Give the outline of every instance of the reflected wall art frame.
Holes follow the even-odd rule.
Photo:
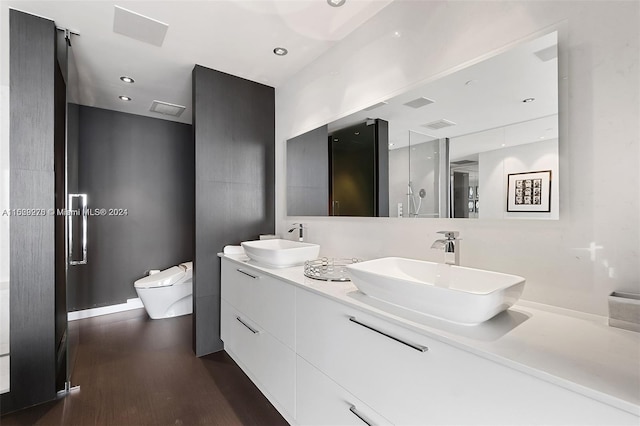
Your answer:
[[[551,212],[551,182],[552,174],[551,170],[538,171],[508,174],[507,199],[507,212]]]

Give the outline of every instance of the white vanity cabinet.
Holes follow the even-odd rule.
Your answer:
[[[419,425],[506,424],[585,425],[638,424],[638,418],[630,414],[510,368],[390,323],[377,317],[302,289],[297,289],[296,353],[394,424]]]
[[[221,336],[226,350],[278,409],[286,411],[286,417],[292,418],[295,413],[295,381],[296,359],[294,350],[295,326],[295,288],[289,284],[284,283],[250,268],[242,268],[226,259],[222,259],[221,304]]]
[[[295,349],[295,287],[280,280],[276,279],[248,266],[241,266],[226,259],[222,259],[221,278],[221,298],[257,323],[273,336],[291,349]]]
[[[319,426],[342,425],[362,426],[367,424],[376,425],[390,425],[391,423],[366,404],[347,391],[298,355],[296,367],[296,423],[300,425],[315,425]]]
[[[222,258],[222,277],[221,335],[227,351],[290,423],[302,425],[394,424],[399,425],[514,425],[639,425],[639,417],[599,401],[597,392],[575,385],[576,392],[552,383],[557,378],[548,374],[549,381],[524,372],[531,368],[524,365],[521,372],[512,361],[493,355],[495,362],[449,342],[446,337],[433,337],[399,325],[344,298],[337,301],[330,294],[340,288],[327,282],[327,295],[322,294],[323,286],[316,285],[316,290],[308,289],[304,277],[297,281],[293,270],[267,272],[244,263]],[[526,340],[516,346],[522,350],[527,349]],[[557,358],[566,363],[570,358]]]

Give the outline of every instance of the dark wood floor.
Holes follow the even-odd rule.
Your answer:
[[[72,384],[81,386],[79,390],[62,399],[7,415],[0,419],[2,426],[21,425],[286,425],[286,422],[228,355],[222,352],[197,359],[191,349],[192,335],[191,316],[151,321],[143,310],[137,310],[82,320],[72,323],[77,328],[80,342],[78,349]]]

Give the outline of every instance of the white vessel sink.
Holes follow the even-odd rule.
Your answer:
[[[360,291],[368,296],[425,314],[458,323],[471,325],[483,322],[512,306],[521,296],[526,281],[523,277],[483,270],[401,258],[389,257],[359,263],[347,266],[353,282]]]
[[[307,243],[281,239],[272,239],[270,240],[262,240],[242,242],[241,244],[246,254],[250,259],[269,267],[281,268],[302,265],[307,260],[312,260],[317,258],[319,254],[320,246],[316,244]]]

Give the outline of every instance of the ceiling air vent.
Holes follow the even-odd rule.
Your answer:
[[[551,60],[557,58],[557,45],[553,45],[551,46],[546,48],[535,52],[534,53],[541,61],[546,62]]]
[[[364,109],[365,111],[369,111],[383,106],[388,104],[387,103],[383,101],[370,106]]]
[[[162,46],[166,34],[168,29],[168,25],[154,19],[126,9],[116,5],[114,13],[113,31],[128,37],[157,46]]]
[[[162,114],[171,116],[178,117],[183,113],[186,107],[178,105],[160,101],[154,100],[150,108],[150,111]]]
[[[449,163],[452,165],[473,165],[478,164],[478,161],[466,160],[461,160],[457,161],[453,161]]]
[[[429,128],[434,130],[438,130],[444,128],[456,125],[457,124],[453,122],[445,119],[441,119],[436,121],[422,125],[424,127]]]
[[[421,97],[403,104],[406,106],[417,109],[435,102],[434,100],[425,97]]]

